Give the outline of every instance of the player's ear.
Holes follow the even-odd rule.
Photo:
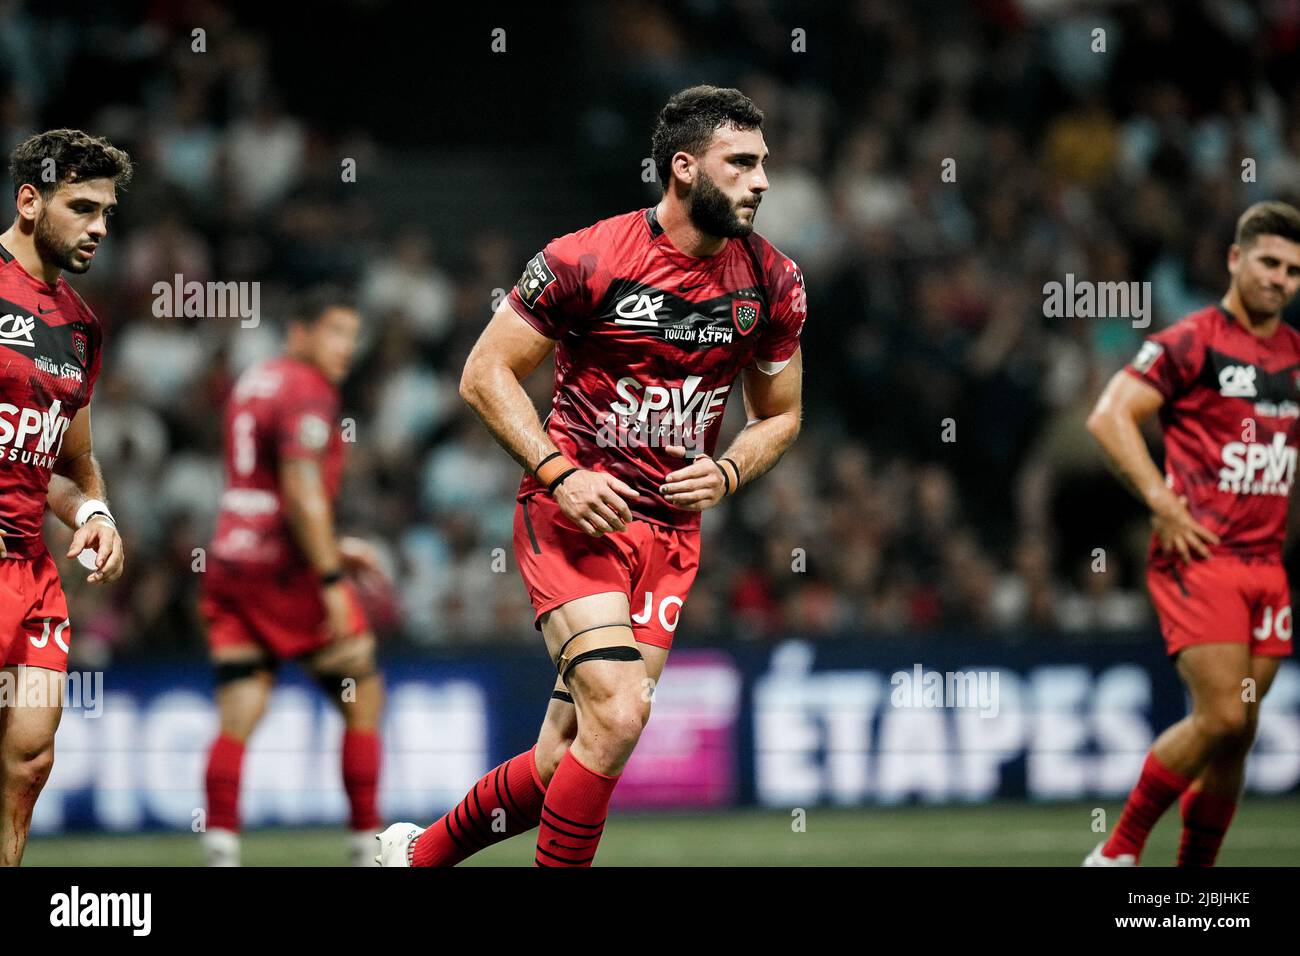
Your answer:
[[[19,189],[16,199],[16,208],[19,216],[30,221],[35,221],[39,216],[42,206],[42,197],[40,191],[30,184],[24,183]]]
[[[694,166],[695,162],[694,157],[684,151],[678,151],[672,158],[670,166],[671,170],[685,180],[688,186],[693,184],[695,170]]]

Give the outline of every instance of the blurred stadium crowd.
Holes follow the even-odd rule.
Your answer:
[[[705,519],[704,561],[681,627],[684,640],[768,639],[784,632],[851,640],[879,634],[981,629],[1017,640],[1151,626],[1140,573],[1150,526],[1105,470],[1082,421],[1105,380],[1136,351],[1144,332],[1127,319],[1048,319],[1043,284],[1077,278],[1151,283],[1154,330],[1221,296],[1233,221],[1250,201],[1300,195],[1300,4],[1209,0],[1127,3],[1008,0],[800,5],[763,0],[705,2],[601,4],[601,17],[581,17],[587,102],[574,105],[569,149],[616,204],[526,237],[485,222],[458,236],[367,201],[339,176],[339,156],[384,158],[385,143],[355,130],[364,118],[335,123],[298,114],[276,81],[271,45],[248,10],[214,3],[142,6],[138,20],[106,17],[92,27],[36,3],[0,2],[0,133],[6,153],[32,130],[79,124],[131,150],[138,169],[112,237],[77,288],[105,322],[109,349],[93,407],[95,444],[127,544],[128,575],[112,590],[90,588],[67,574],[81,659],[201,648],[193,549],[206,544],[220,489],[219,410],[240,369],[277,348],[275,324],[154,317],[152,286],[162,280],[260,280],[263,314],[273,320],[291,290],[321,279],[345,280],[358,291],[368,332],[344,401],[356,427],[340,522],[383,546],[397,585],[369,600],[375,626],[388,640],[426,648],[493,640],[534,641],[530,610],[511,558],[496,572],[493,549],[508,549],[518,469],[460,402],[456,389],[463,360],[494,302],[545,239],[658,198],[637,176],[655,111],[672,91],[699,81],[741,87],[766,111],[771,183],[757,229],[803,266],[809,287],[804,434],[777,469]],[[79,57],[104,65],[94,90],[71,89]],[[205,25],[208,56],[189,56],[192,24]],[[540,408],[549,400],[549,370],[529,382]],[[71,93],[87,94],[94,110],[68,116]],[[806,52],[791,52],[792,28],[806,29]],[[729,431],[744,424],[739,398],[728,412]],[[940,180],[946,158],[955,160],[955,182]]]

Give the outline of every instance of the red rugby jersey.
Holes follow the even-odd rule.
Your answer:
[[[28,274],[10,252],[0,245],[0,530],[4,530],[6,547],[12,554],[30,556],[42,551],[41,531],[50,479],[67,430],[76,413],[88,404],[101,368],[102,329],[96,317],[61,275],[53,285]]]
[[[555,339],[555,396],[544,426],[552,441],[577,466],[614,475],[640,492],[641,498],[627,502],[634,516],[656,524],[685,529],[697,528],[702,514],[669,505],[658,491],[666,476],[687,463],[663,450],[666,444],[694,446],[714,455],[723,413],[738,374],[754,362],[773,375],[795,354],[806,315],[804,281],[798,266],[757,234],[731,240],[713,257],[691,257],[673,247],[651,207],[612,217],[551,241],[528,265],[508,298],[515,311],[545,336]],[[525,474],[517,498],[546,491],[531,474]]]
[[[288,527],[280,494],[279,467],[286,458],[305,457],[319,460],[325,490],[332,503],[338,494],[344,463],[344,445],[338,419],[340,399],[338,389],[316,367],[285,355],[253,366],[241,375],[228,402],[223,423],[225,487],[211,549],[211,573],[240,572],[261,567],[288,576],[308,566]]]
[[[1296,475],[1297,443],[1300,439],[1300,333],[1283,322],[1270,338],[1255,337],[1217,303],[1191,314],[1148,339],[1125,370],[1158,389],[1166,400],[1159,412],[1164,434],[1166,483],[1177,494],[1187,496],[1190,515],[1221,538],[1220,546],[1209,546],[1211,554],[1226,554],[1249,560],[1280,561],[1289,496]],[[1154,533],[1149,554],[1152,561],[1167,562]]]

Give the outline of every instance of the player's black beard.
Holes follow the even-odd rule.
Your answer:
[[[80,261],[75,258],[75,253],[78,247],[75,243],[64,247],[59,245],[57,238],[47,222],[46,217],[42,215],[37,221],[34,236],[34,245],[42,262],[56,265],[61,269],[77,274],[85,273],[91,265],[91,261]]]
[[[739,218],[734,204],[716,185],[710,178],[701,171],[698,180],[687,197],[686,212],[693,224],[704,234],[722,238],[743,238],[753,232],[753,225],[742,222]]]

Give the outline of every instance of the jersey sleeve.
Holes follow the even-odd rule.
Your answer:
[[[322,455],[328,446],[337,411],[335,398],[323,391],[312,390],[307,394],[299,396],[290,396],[289,404],[276,415],[274,428],[276,448],[279,458],[317,458]]]
[[[1147,337],[1135,357],[1124,369],[1129,373],[1157,389],[1167,402],[1176,398],[1189,389],[1200,373],[1205,361],[1206,348],[1204,339],[1195,323],[1185,320]]]
[[[785,257],[780,257],[777,264],[770,269],[772,294],[770,300],[770,321],[755,353],[755,365],[769,376],[782,370],[797,350],[807,313],[807,300],[803,274],[795,262]]]
[[[591,312],[590,278],[593,271],[594,256],[584,250],[578,234],[574,233],[553,240],[540,252],[529,260],[508,298],[513,309],[540,333],[552,339],[561,339],[577,319]]]

